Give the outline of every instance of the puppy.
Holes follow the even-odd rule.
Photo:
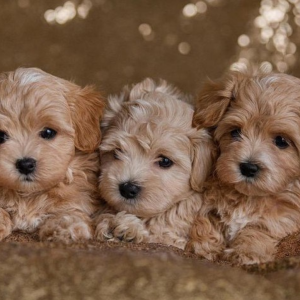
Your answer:
[[[234,264],[248,264],[265,262],[273,260],[276,249],[276,245],[281,238],[300,229],[300,187],[299,183],[300,165],[300,80],[289,75],[239,72],[231,72],[218,82],[207,82],[199,98],[193,121],[194,125],[200,128],[210,128],[213,132],[215,141],[221,149],[214,168],[214,175],[206,182],[203,194],[203,204],[192,228],[190,241],[187,248],[209,259],[215,259],[219,257],[230,261]]]
[[[104,100],[90,87],[82,88],[70,82],[53,76],[35,68],[20,68],[13,72],[4,73],[0,75],[0,225],[0,240],[4,239],[13,231],[35,232],[39,229],[40,240],[54,240],[66,242],[85,240],[93,236],[92,224],[89,216],[98,208],[96,199],[97,195],[98,155],[95,151],[99,145],[101,136],[100,129],[100,121],[104,107]]]
[[[203,129],[198,130],[192,127],[193,107],[186,102],[187,98],[174,88],[162,80],[158,85],[152,79],[147,79],[131,88],[125,88],[119,96],[111,96],[108,101],[108,107],[102,122],[104,132],[103,141],[100,147],[101,163],[100,192],[102,196],[116,212],[116,214],[102,214],[95,218],[96,230],[96,238],[100,240],[116,240],[158,242],[184,248],[188,239],[189,230],[195,215],[202,203],[199,191],[202,184],[210,172],[213,156],[213,143],[208,133]]]

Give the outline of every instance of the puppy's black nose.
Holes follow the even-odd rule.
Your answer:
[[[26,157],[22,159],[18,159],[16,162],[16,167],[21,174],[27,175],[34,172],[34,171],[36,167],[36,160],[32,158],[26,158]]]
[[[140,191],[141,189],[141,187],[137,185],[132,183],[133,182],[127,182],[120,184],[119,187],[120,194],[125,198],[128,199],[132,199],[136,197]]]
[[[240,163],[240,170],[242,174],[243,175],[247,177],[254,177],[257,173],[259,170],[259,166],[256,164],[249,162],[245,163]]]

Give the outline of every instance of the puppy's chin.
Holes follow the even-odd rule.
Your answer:
[[[10,176],[0,176],[0,187],[4,189],[11,190],[20,193],[25,194],[29,194],[43,192],[48,190],[54,187],[64,180],[65,174],[60,174],[60,176],[54,176],[48,180],[44,180],[33,174],[27,175],[23,175],[13,176],[11,173]]]
[[[238,192],[247,196],[264,196],[272,194],[276,194],[276,192],[267,190],[263,190],[257,187],[255,183],[253,182],[248,182],[246,180],[235,184],[234,187]]]
[[[157,208],[148,203],[146,199],[143,199],[138,197],[134,199],[126,199],[121,196],[117,193],[113,196],[113,195],[108,196],[107,193],[105,198],[108,203],[114,208],[118,211],[125,211],[129,213],[130,213],[142,218],[150,218],[158,215],[165,212],[168,208],[169,207],[163,208]]]

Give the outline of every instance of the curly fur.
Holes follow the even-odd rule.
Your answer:
[[[98,208],[97,201],[97,179],[99,175],[99,155],[96,151],[101,140],[100,121],[105,103],[101,96],[91,87],[82,88],[70,82],[56,77],[34,68],[20,68],[13,72],[4,73],[0,74],[0,129],[2,136],[5,132],[5,139],[0,143],[0,241],[15,230],[30,232],[39,230],[40,238],[44,240],[58,240],[66,242],[88,239],[93,236],[93,231],[90,216]],[[18,170],[17,161],[26,157],[36,160],[36,168],[33,173],[23,174]],[[46,128],[54,129],[57,133],[52,139],[43,139],[40,132]]]
[[[100,215],[95,218],[96,228],[96,238],[101,240],[110,239],[123,239],[127,240],[159,242],[184,248],[188,238],[189,230],[195,214],[201,206],[200,190],[203,183],[210,172],[214,153],[212,140],[206,130],[192,128],[193,107],[187,103],[188,99],[175,88],[163,81],[157,84],[152,79],[147,79],[131,88],[126,87],[119,96],[110,96],[108,102],[108,108],[103,119],[103,142],[100,148],[101,160],[100,192],[103,198],[119,213],[114,217],[110,215]],[[133,199],[126,199],[120,194],[119,185],[128,181],[134,182],[141,187],[141,192]],[[168,157],[175,163],[169,168],[163,168],[159,166],[160,156]]]
[[[291,76],[279,74],[245,73],[230,72],[226,77],[216,82],[207,82],[198,100],[193,122],[199,128],[207,127],[214,128],[214,138],[216,143],[220,148],[220,153],[216,162],[213,176],[206,182],[203,197],[204,203],[197,217],[191,232],[191,240],[188,245],[187,249],[192,249],[197,253],[209,259],[224,258],[236,264],[247,264],[271,261],[274,257],[278,241],[285,236],[300,229],[300,187],[299,183],[300,163],[300,80]],[[253,177],[247,177],[242,174],[240,163],[250,162],[258,166],[259,170]],[[275,143],[278,137],[283,138],[286,143],[285,147],[281,148]],[[240,132],[232,134],[236,129]]]

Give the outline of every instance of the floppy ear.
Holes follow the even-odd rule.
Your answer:
[[[211,174],[212,168],[217,156],[217,150],[212,138],[206,130],[207,129],[198,129],[197,132],[197,137],[192,138],[191,143],[192,141],[192,168],[190,180],[190,184],[193,190],[200,192],[202,189],[204,183],[209,175]]]
[[[228,75],[221,79],[216,81],[212,81],[210,80],[205,83],[203,88],[197,100],[196,99],[195,112],[193,118],[193,126],[199,128],[206,128],[215,127],[222,118],[227,109],[230,105],[231,101],[235,99],[236,91],[238,86],[238,82],[244,78],[244,74],[237,72],[230,72]]]
[[[94,87],[89,86],[82,88],[74,84],[69,83],[69,90],[65,95],[70,108],[72,121],[75,131],[75,147],[80,150],[84,152],[94,152],[99,145],[101,140],[100,121],[101,121],[105,106],[105,101],[99,93],[95,91]]]

